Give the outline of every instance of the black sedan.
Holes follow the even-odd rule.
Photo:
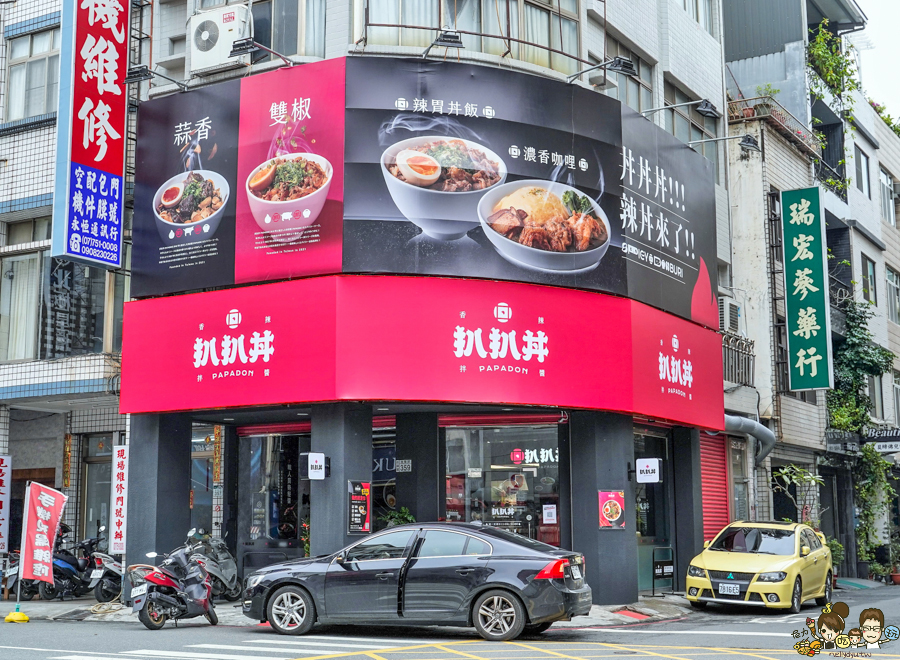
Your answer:
[[[279,634],[298,635],[308,633],[316,621],[327,623],[474,626],[485,640],[500,641],[545,631],[554,622],[589,613],[592,602],[591,588],[584,581],[584,556],[494,528],[464,523],[421,523],[394,527],[370,536],[331,555],[279,563],[255,572],[246,578],[242,612],[250,618],[269,623]]]

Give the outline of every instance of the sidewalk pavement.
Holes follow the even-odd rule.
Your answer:
[[[851,578],[837,577],[836,580],[838,589],[848,589],[852,590],[857,589],[869,589],[878,588],[890,586],[882,582],[872,580]]]
[[[557,622],[553,627],[566,628],[580,628],[602,626],[617,626],[686,617],[692,612],[684,597],[669,596],[664,598],[647,598],[629,605],[593,605],[589,616],[577,617],[570,621]],[[90,597],[64,601],[48,601],[34,600],[21,603],[20,610],[33,620],[74,620],[122,622],[127,621],[137,621],[137,615],[131,613],[131,608],[119,607],[115,604],[101,605]],[[216,612],[222,625],[237,626],[253,626],[259,623],[243,616],[239,603],[216,602]],[[15,601],[0,601],[0,618],[15,610]]]

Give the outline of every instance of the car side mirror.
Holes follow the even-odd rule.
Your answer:
[[[805,557],[809,555],[811,551],[809,546],[802,546],[800,551],[800,555]]]
[[[704,541],[703,548],[704,546],[704,549],[708,548],[710,544],[710,541],[706,540],[708,541]]]

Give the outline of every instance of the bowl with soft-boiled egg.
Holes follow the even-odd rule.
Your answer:
[[[381,158],[381,167],[388,190],[397,208],[404,217],[417,226],[427,235],[440,240],[454,240],[465,236],[468,231],[479,226],[477,207],[482,196],[491,188],[505,182],[508,172],[505,163],[495,152],[480,144],[467,140],[442,136],[420,136],[397,142],[384,151]],[[452,141],[485,155],[488,160],[496,163],[499,180],[488,188],[464,191],[460,190],[448,191],[441,189],[442,171],[447,165],[435,157],[416,149],[435,141]],[[392,166],[402,175],[402,179],[391,172]]]

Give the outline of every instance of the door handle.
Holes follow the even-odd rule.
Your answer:
[[[814,559],[814,563],[817,563],[818,561],[818,557],[815,557]]]
[[[386,572],[384,573],[380,573],[375,576],[379,579],[385,580],[386,579],[393,576],[395,574],[392,572]]]
[[[461,575],[467,575],[475,570],[472,568],[460,568],[456,570],[456,572]]]

